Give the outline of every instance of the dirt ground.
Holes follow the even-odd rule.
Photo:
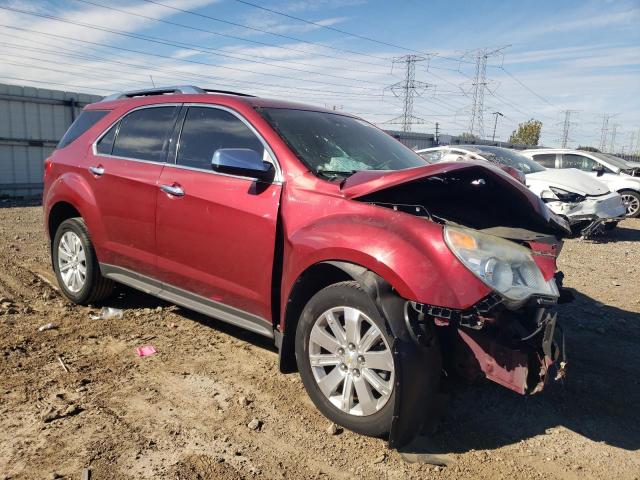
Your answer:
[[[447,414],[433,442],[454,461],[446,467],[406,462],[397,452],[388,450],[384,440],[367,438],[346,431],[331,435],[328,422],[312,405],[297,374],[283,375],[278,372],[276,349],[260,337],[125,288],[106,305],[125,309],[123,319],[95,320],[89,317],[100,309],[72,306],[57,293],[43,233],[41,208],[0,204],[0,478],[82,478],[84,468],[90,469],[92,479],[366,478],[371,479],[439,478],[555,478],[570,479],[597,478],[640,479],[640,220],[625,220],[616,231],[595,241],[567,240],[559,262],[566,275],[566,286],[575,289],[576,301],[559,309],[567,340],[569,375],[564,385],[556,383],[537,396],[523,398],[491,383],[456,387]],[[158,354],[140,359],[134,349],[151,343]],[[38,326],[54,323],[56,328],[40,332]],[[254,418],[261,423],[257,430],[247,427]]]

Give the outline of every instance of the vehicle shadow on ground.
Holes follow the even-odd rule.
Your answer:
[[[563,427],[596,442],[601,442],[628,450],[637,450],[640,446],[640,426],[638,422],[636,405],[640,405],[640,314],[601,304],[575,290],[576,301],[559,307],[559,316],[565,332],[568,361],[568,375],[564,383],[552,381],[541,394],[529,397],[523,397],[489,382],[470,386],[454,385],[452,397],[438,430],[429,440],[428,447],[432,451],[415,453],[462,453],[470,450],[492,449],[517,443],[556,427]]]
[[[183,317],[186,319],[194,321],[229,335],[239,340],[245,341],[262,348],[273,351],[277,351],[274,344],[274,340],[214,318],[199,313],[182,307],[176,307],[174,313]],[[114,296],[99,305],[117,308],[124,310],[131,309],[141,309],[148,308],[153,310],[158,307],[165,308],[174,305],[159,298],[123,285],[118,285]]]
[[[603,243],[603,244],[622,241],[640,241],[640,230],[626,227],[624,223],[620,223],[615,229],[606,232],[602,235],[592,237],[588,241],[595,243]]]
[[[568,361],[568,379],[563,383],[551,381],[542,393],[526,398],[488,381],[471,386],[452,381],[451,396],[437,432],[425,442],[419,442],[404,452],[419,454],[463,453],[472,450],[493,449],[513,444],[544,433],[551,428],[564,427],[596,442],[602,442],[629,450],[640,449],[640,427],[635,406],[640,405],[640,323],[640,314],[602,304],[574,290],[575,302],[558,307],[561,324],[565,332]],[[266,350],[277,352],[273,340],[184,308],[178,308],[174,313]],[[104,304],[124,309],[165,307],[171,304],[152,296],[123,287],[117,297]]]

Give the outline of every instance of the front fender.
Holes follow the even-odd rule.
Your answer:
[[[467,309],[491,291],[466,269],[450,251],[444,242],[442,226],[421,218],[379,207],[363,204],[368,215],[355,215],[351,213],[332,215],[308,224],[286,237],[283,267],[283,299],[288,298],[294,283],[307,269],[318,263],[332,261],[342,261],[359,265],[377,274],[390,284],[397,293],[405,299],[427,304],[458,309]]]

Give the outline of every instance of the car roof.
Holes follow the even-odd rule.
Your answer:
[[[90,110],[103,109],[113,109],[125,106],[137,107],[147,105],[170,103],[200,103],[223,104],[231,106],[241,104],[254,108],[283,108],[323,112],[355,117],[345,112],[338,112],[321,107],[278,99],[264,98],[242,93],[223,90],[204,89],[193,86],[179,86],[177,87],[166,87],[117,93],[106,97],[100,101],[89,105],[85,108]]]

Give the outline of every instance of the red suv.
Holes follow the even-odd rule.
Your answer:
[[[102,301],[121,283],[274,339],[282,372],[298,371],[315,406],[332,421],[365,435],[390,435],[392,445],[405,444],[433,412],[442,374],[460,373],[470,379],[485,377],[522,394],[540,391],[559,352],[554,336],[556,317],[549,309],[559,300],[555,260],[567,226],[524,186],[496,167],[462,162],[428,165],[420,156],[361,118],[304,105],[194,87],[180,87],[118,94],[86,107],[45,164],[44,208],[53,266],[63,294],[80,305]]]

